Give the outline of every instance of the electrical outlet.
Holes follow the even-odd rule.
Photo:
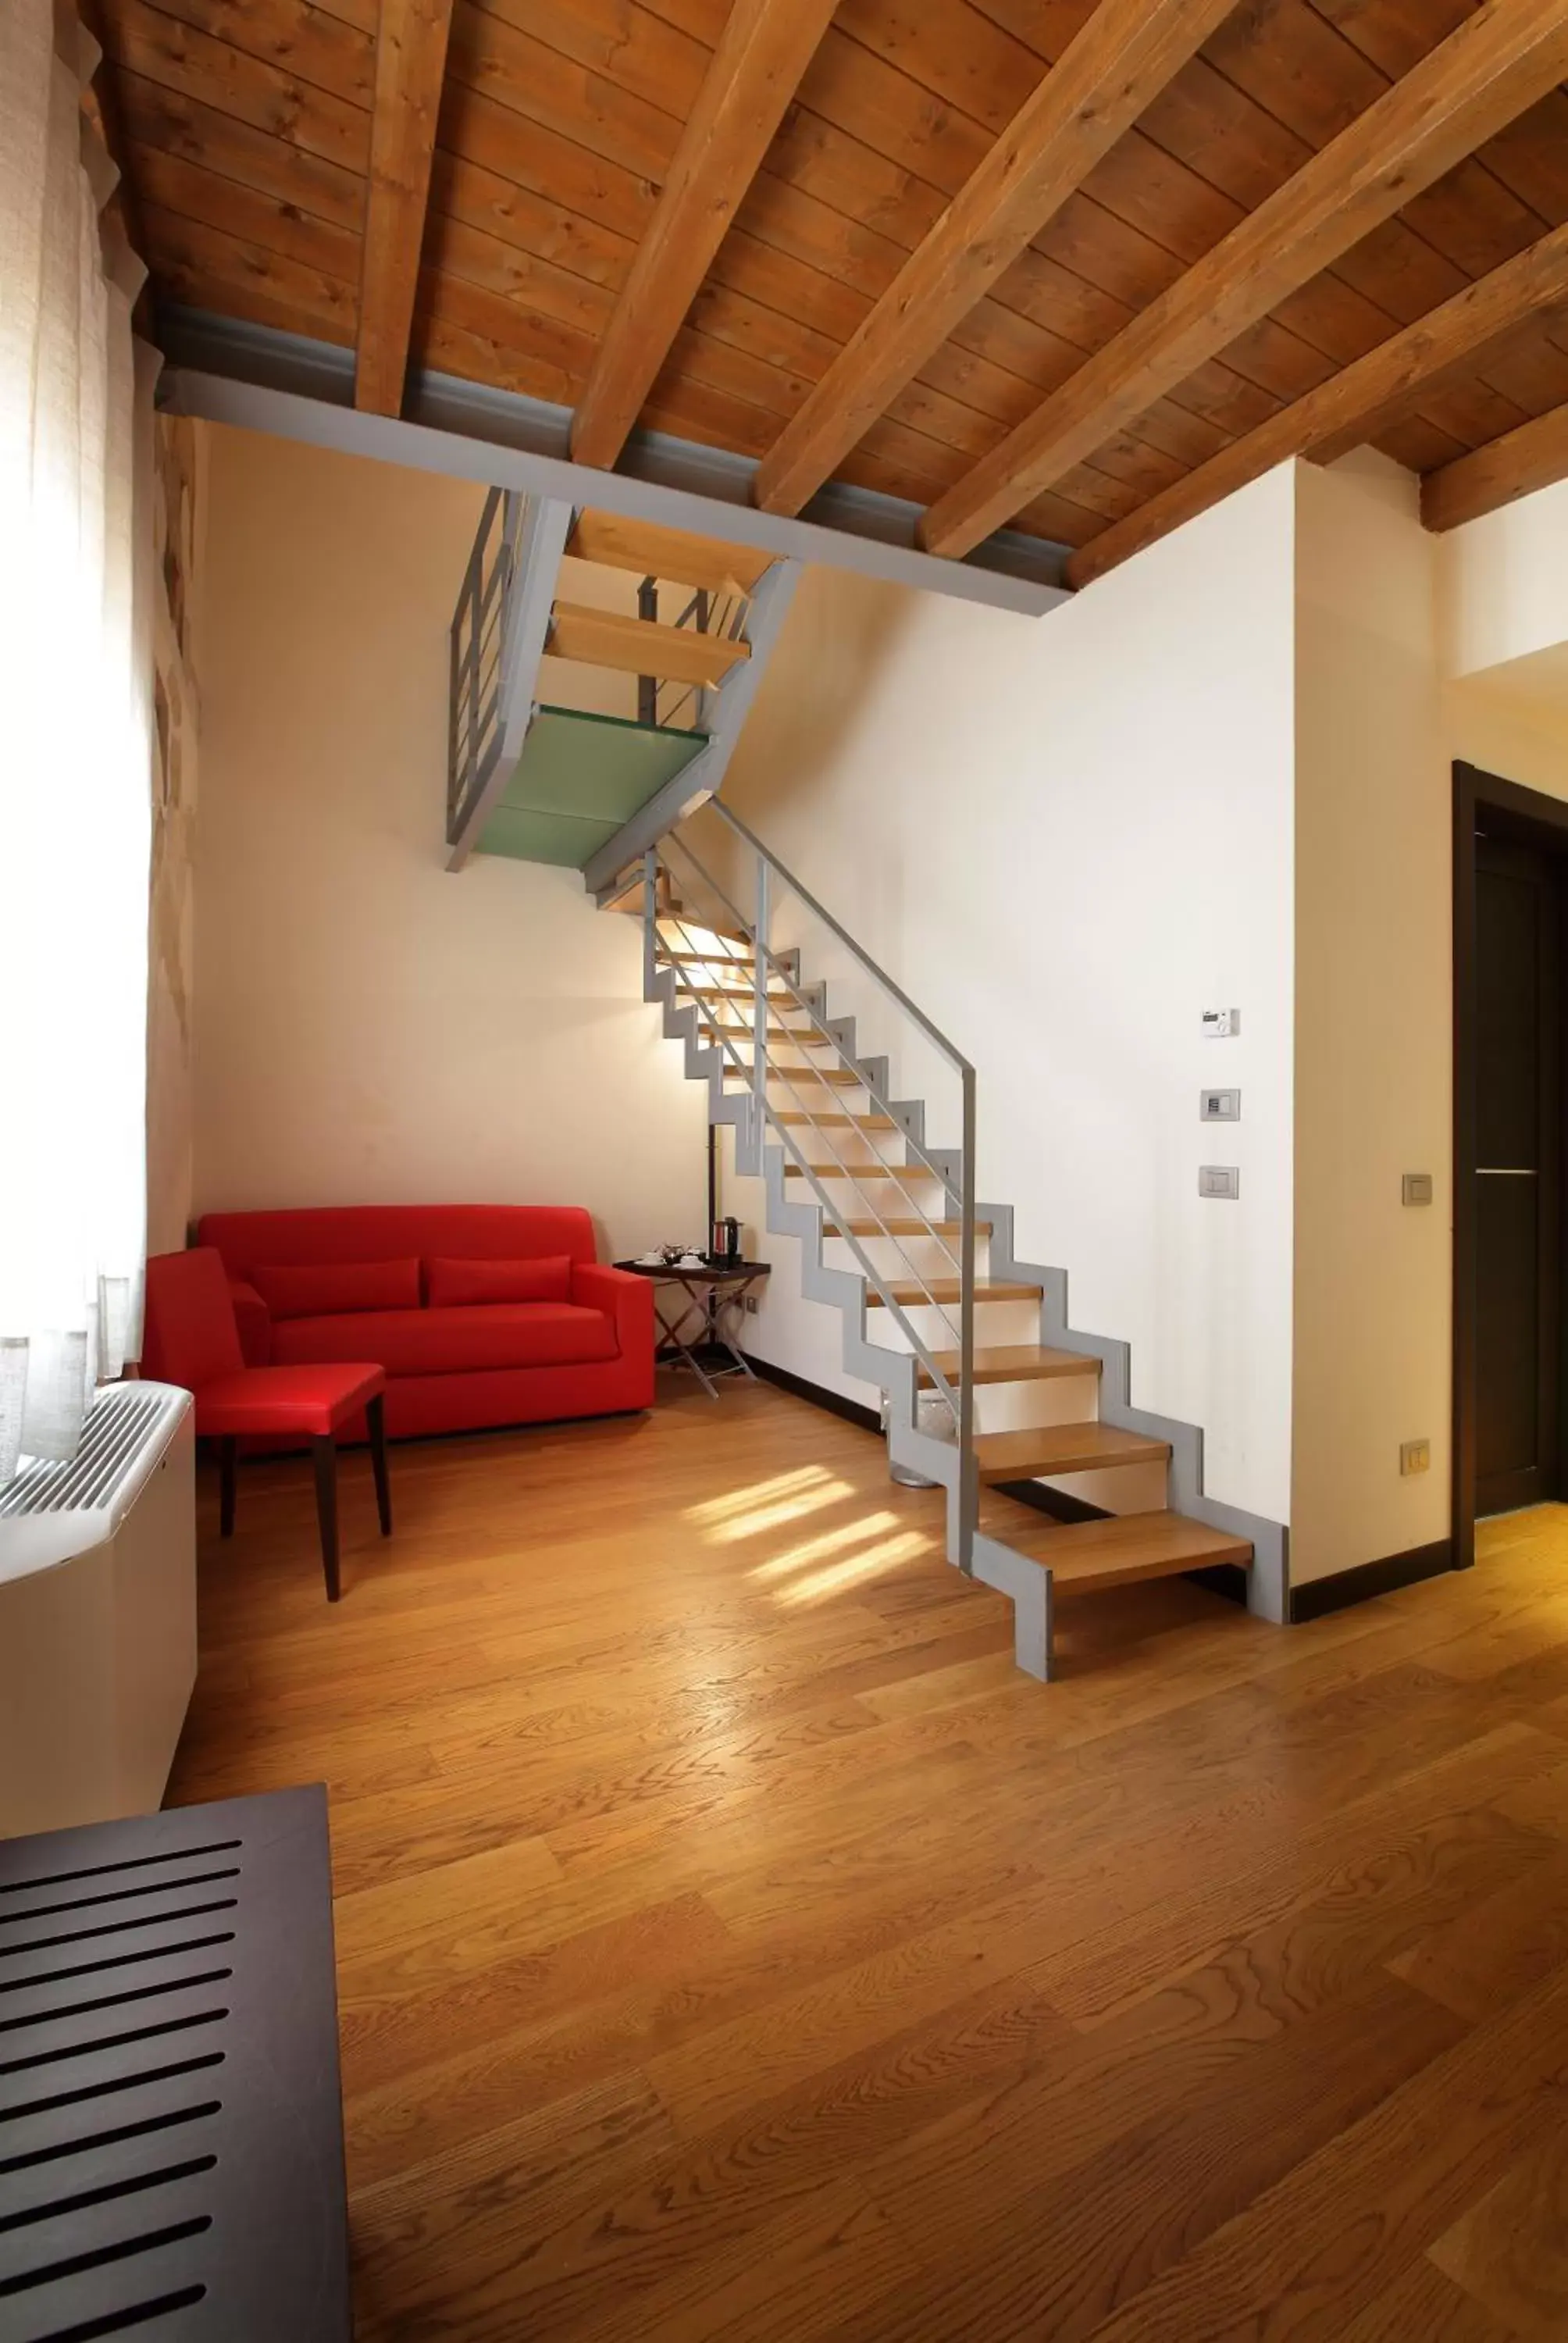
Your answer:
[[[744,1311],[754,1315],[759,1309],[759,1296],[749,1292],[742,1298]]]
[[[1402,1477],[1426,1473],[1430,1469],[1431,1458],[1430,1440],[1423,1438],[1402,1443],[1400,1451],[1400,1467]]]

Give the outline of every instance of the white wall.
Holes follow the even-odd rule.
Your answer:
[[[1271,476],[1041,620],[1026,619],[820,571],[808,574],[725,794],[979,1067],[980,1195],[1015,1204],[1020,1253],[1069,1270],[1074,1322],[1131,1342],[1135,1403],[1204,1426],[1211,1493],[1276,1520],[1289,1517],[1292,1023],[1292,490],[1289,470]],[[840,1373],[834,1313],[797,1302],[796,1247],[787,1242],[753,1341],[761,1355],[864,1399]],[[1199,1123],[1199,1089],[1221,1081],[1244,1091],[1242,1125],[1223,1135]],[[1196,1171],[1206,1160],[1241,1164],[1240,1203],[1201,1201]],[[1201,1038],[1201,1010],[1240,1006],[1241,1037],[1226,1044]],[[895,1072],[901,1095],[925,1094],[930,1064],[910,1051]],[[897,1028],[880,1010],[861,1022],[862,1048],[888,1047]],[[733,1207],[758,1231],[762,1198],[730,1185]],[[808,930],[808,974],[833,965]],[[991,1339],[1020,1339],[1027,1329],[997,1319]],[[933,1136],[957,1137],[950,1104]]]
[[[594,910],[575,873],[482,856],[457,877],[443,868],[447,625],[481,498],[464,485],[236,432],[213,432],[203,639],[203,785],[196,839],[196,1209],[346,1202],[472,1200],[587,1203],[615,1254],[700,1231],[706,1214],[703,1101],[641,997],[640,939],[634,920]]]

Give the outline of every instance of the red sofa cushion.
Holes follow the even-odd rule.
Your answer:
[[[517,1260],[431,1258],[427,1264],[427,1300],[431,1307],[571,1301],[571,1255],[564,1254]]]
[[[419,1264],[417,1257],[373,1262],[347,1261],[296,1264],[256,1265],[251,1279],[275,1321],[320,1317],[336,1314],[418,1309],[420,1302]]]
[[[410,1205],[355,1206],[209,1213],[200,1221],[196,1242],[218,1249],[231,1278],[255,1282],[256,1268],[281,1263],[376,1262],[406,1256],[511,1260],[566,1254],[576,1263],[592,1262],[596,1256],[592,1221],[584,1208],[522,1205]]]
[[[375,1359],[393,1376],[425,1375],[487,1369],[540,1366],[607,1361],[618,1355],[618,1339],[614,1322],[603,1312],[563,1302],[534,1302],[368,1312],[286,1321],[274,1328],[273,1356],[278,1365],[335,1361],[353,1357]]]

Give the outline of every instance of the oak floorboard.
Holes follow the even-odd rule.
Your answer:
[[[892,1487],[873,1438],[770,1388],[730,1388],[718,1404],[671,1382],[648,1418],[400,1445],[392,1459],[397,1535],[378,1539],[365,1457],[344,1462],[344,1601],[322,1603],[307,1471],[289,1458],[244,1467],[236,1536],[217,1540],[215,1489],[202,1484],[202,1669],[170,1795],[180,1803],[319,1777],[329,1785],[357,2328],[365,2343],[551,2337],[551,2343],[1214,2343],[1264,2332],[1287,2343],[1507,2343],[1566,2330],[1560,2253],[1568,2009],[1568,1508],[1482,1525],[1478,1567],[1283,1632],[1180,1579],[1084,1601],[1062,1626],[1060,1680],[1043,1688],[1012,1669],[1010,1606],[945,1564],[937,1497]]]

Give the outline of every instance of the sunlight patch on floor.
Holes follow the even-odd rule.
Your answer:
[[[867,1538],[898,1528],[897,1516],[885,1512],[866,1515],[807,1540],[753,1567],[750,1576],[762,1582],[780,1578],[823,1560]]]
[[[689,1509],[688,1517],[702,1524],[708,1544],[725,1544],[760,1536],[857,1494],[851,1485],[815,1465]]]
[[[819,1600],[849,1586],[884,1573],[929,1551],[930,1540],[921,1532],[905,1532],[848,1556],[777,1590],[777,1600],[791,1607]]]

